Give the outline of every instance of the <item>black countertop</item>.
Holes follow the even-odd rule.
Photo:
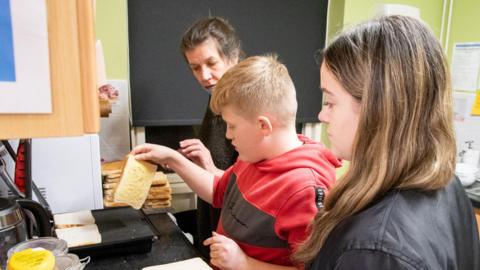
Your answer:
[[[87,270],[100,269],[110,270],[135,269],[141,269],[144,267],[173,262],[201,256],[200,254],[187,239],[179,228],[171,219],[167,213],[159,213],[157,214],[151,214],[147,216],[151,223],[152,223],[158,239],[153,242],[151,252],[143,254],[119,255],[92,259],[85,269]]]

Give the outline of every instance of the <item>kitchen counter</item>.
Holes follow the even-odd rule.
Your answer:
[[[151,252],[143,254],[135,254],[119,256],[112,256],[104,258],[93,258],[85,269],[88,270],[93,269],[103,270],[141,269],[144,267],[173,262],[201,256],[200,254],[187,239],[179,228],[171,219],[167,213],[159,213],[155,214],[151,214],[147,216],[153,225],[159,239],[153,242]]]

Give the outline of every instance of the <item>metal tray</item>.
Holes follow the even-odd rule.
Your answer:
[[[151,225],[148,219],[142,211],[134,209],[130,207],[121,207],[117,208],[110,208],[99,210],[93,210],[92,213],[102,238],[102,243],[70,248],[69,252],[76,254],[81,258],[87,256],[94,257],[98,257],[116,255],[137,254],[146,253],[151,251],[152,244],[157,238],[156,234],[152,231]]]

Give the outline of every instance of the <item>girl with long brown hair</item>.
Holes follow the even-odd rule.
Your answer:
[[[325,103],[319,115],[321,121],[328,124],[327,132],[330,138],[332,151],[340,158],[351,161],[349,169],[327,196],[323,208],[319,211],[310,227],[310,238],[296,251],[295,258],[300,262],[305,262],[310,269],[480,269],[480,251],[477,227],[472,207],[462,187],[454,175],[456,152],[452,118],[452,102],[449,73],[442,48],[430,30],[421,22],[413,18],[401,16],[389,16],[367,22],[339,35],[322,53],[323,59],[321,67],[321,88],[324,93]]]

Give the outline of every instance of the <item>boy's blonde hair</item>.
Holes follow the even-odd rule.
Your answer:
[[[210,106],[213,112],[220,115],[222,110],[226,105],[233,105],[237,111],[241,113],[244,118],[251,119],[259,115],[265,113],[273,119],[270,119],[278,125],[287,126],[295,124],[297,105],[295,88],[287,69],[283,64],[278,61],[276,55],[269,55],[265,56],[255,56],[247,58],[227,71],[218,82],[214,88],[210,102]]]

